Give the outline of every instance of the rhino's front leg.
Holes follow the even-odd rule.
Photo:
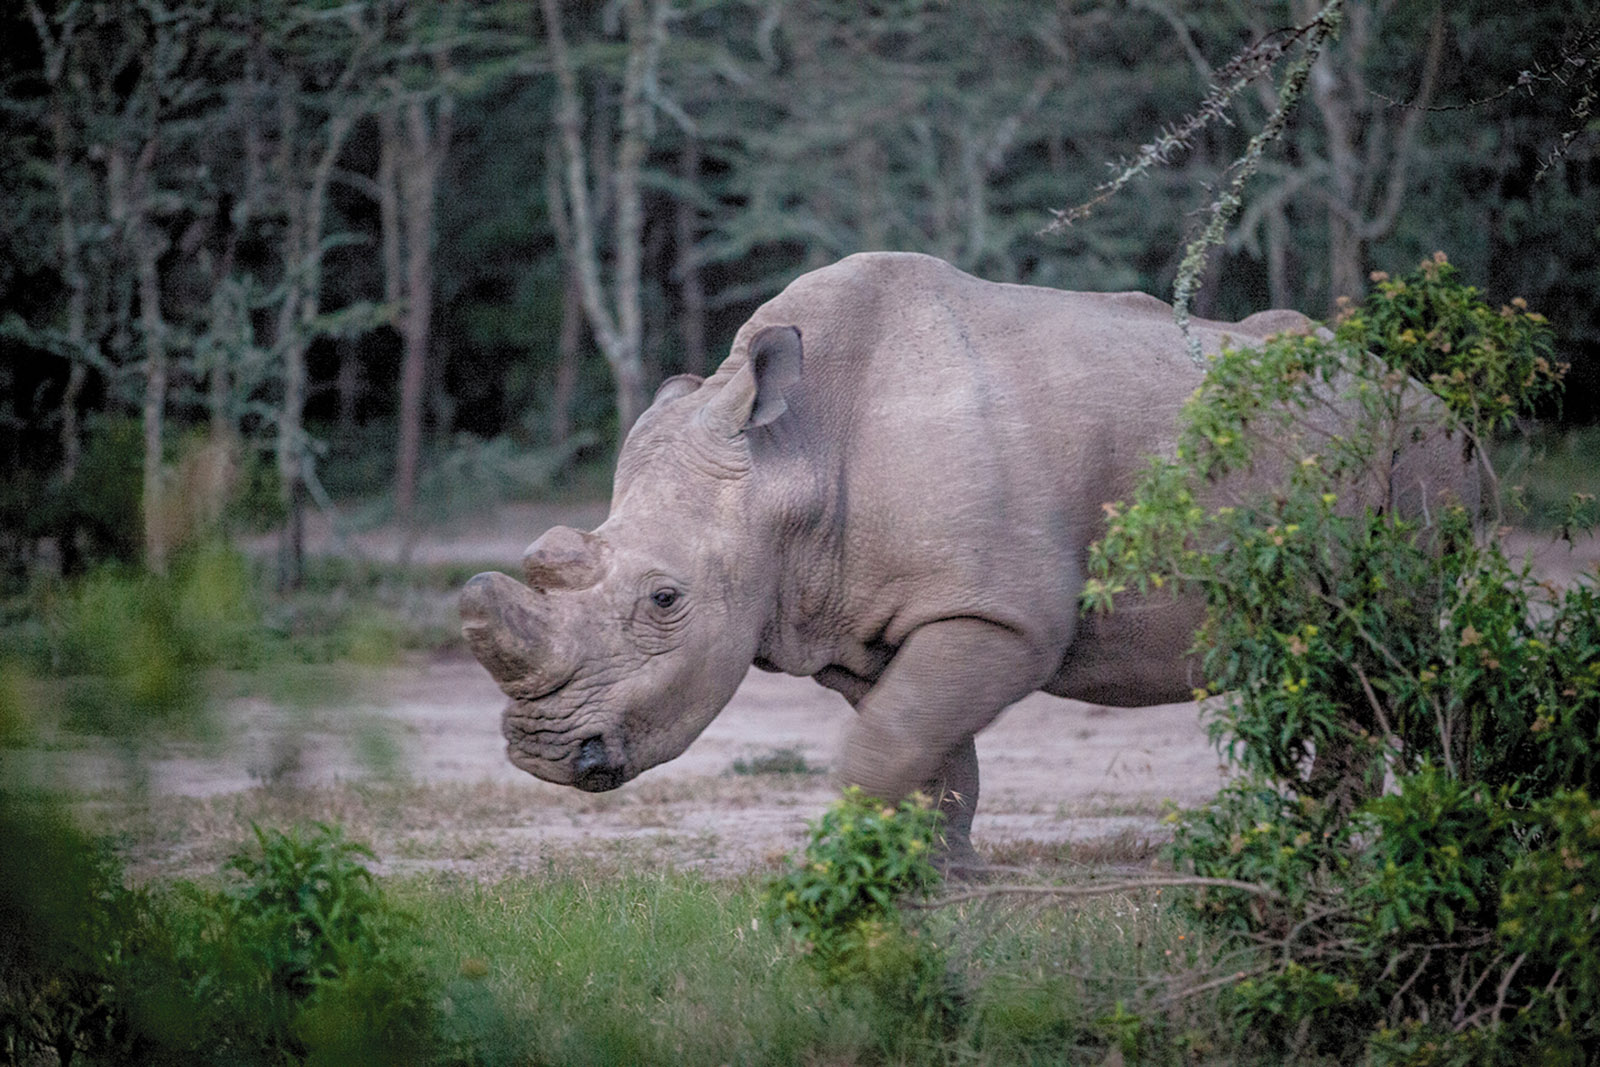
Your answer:
[[[970,828],[978,796],[978,767],[973,736],[1009,706],[1038,687],[1049,670],[1037,648],[1010,629],[973,618],[943,620],[919,628],[902,644],[877,682],[856,703],[858,718],[846,735],[841,772],[846,783],[860,786],[868,795],[895,800],[921,787],[938,798],[946,816],[947,862],[960,867],[976,861],[970,843]]]
[[[937,798],[942,815],[945,844],[939,862],[947,872],[956,875],[975,875],[982,865],[971,843],[970,833],[979,798],[979,768],[974,739],[968,739],[950,752],[937,775],[920,788],[926,795]]]

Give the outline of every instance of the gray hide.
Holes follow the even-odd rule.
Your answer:
[[[511,699],[502,716],[510,760],[534,776],[591,790],[609,789],[682,752],[729,700],[750,665],[812,678],[846,696],[858,713],[838,763],[841,779],[885,799],[922,787],[944,798],[951,853],[964,856],[979,782],[973,737],[1009,705],[1035,690],[1123,707],[1188,699],[1194,681],[1184,654],[1200,614],[1194,602],[1122,599],[1113,614],[1079,617],[1087,545],[1103,531],[1103,503],[1127,497],[1146,456],[1171,449],[1179,408],[1200,382],[1165,303],[1141,294],[1090,294],[984,282],[922,254],[861,253],[800,278],[754,314],[710,379],[671,378],[630,433],[620,454],[609,518],[592,534],[557,527],[532,544],[523,560],[527,585],[495,572],[474,577],[461,596],[464,631],[475,653]],[[1207,350],[1308,325],[1294,312],[1263,312],[1237,324],[1195,323]],[[1460,451],[1434,447],[1414,471],[1413,492],[1458,482]]]

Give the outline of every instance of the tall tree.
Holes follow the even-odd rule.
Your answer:
[[[614,145],[598,122],[585,129],[577,59],[567,41],[560,0],[541,0],[546,41],[558,88],[557,134],[554,158],[560,176],[549,183],[552,215],[566,255],[571,258],[588,323],[613,376],[620,434],[625,435],[647,403],[643,353],[643,308],[642,275],[644,225],[641,180],[648,144],[647,85],[655,80],[670,9],[664,0],[627,0],[622,6],[625,40]],[[609,240],[604,240],[593,181],[608,187],[612,219]],[[603,268],[603,239],[611,268],[609,280]],[[592,160],[614,160],[608,166],[594,167]]]
[[[279,247],[283,286],[272,343],[281,365],[282,394],[277,414],[277,468],[284,522],[280,537],[278,579],[280,587],[297,587],[303,575],[307,448],[304,420],[307,384],[306,356],[322,315],[323,267],[327,249],[328,193],[336,165],[356,122],[371,109],[374,90],[369,86],[383,29],[377,12],[364,2],[331,11],[331,16],[286,5],[276,10],[274,64],[267,80],[275,97],[277,150],[271,166],[282,230]]]
[[[86,377],[86,362],[99,357],[89,336],[92,290],[82,233],[97,227],[106,235],[94,252],[109,306],[100,311],[109,328],[110,367],[131,368],[138,381],[136,402],[142,424],[141,512],[145,563],[155,571],[165,570],[175,526],[166,497],[165,426],[173,358],[159,262],[171,244],[162,215],[194,204],[191,178],[168,164],[193,130],[180,116],[205,111],[213,92],[206,76],[208,29],[218,13],[214,4],[198,3],[173,7],[159,0],[92,8],[68,4],[52,12],[32,0],[28,9],[43,53],[59,228],[59,268],[68,293],[67,325],[60,345],[71,361],[63,410],[63,474],[70,481],[78,456],[76,405]]]
[[[384,158],[391,161],[391,178],[396,184],[404,252],[404,272],[399,285],[386,284],[386,289],[397,289],[401,299],[400,330],[403,342],[395,490],[396,516],[402,530],[401,563],[409,561],[416,537],[415,502],[423,422],[423,395],[433,314],[435,210],[440,171],[452,136],[454,112],[447,40],[432,47],[432,83],[421,89],[412,89],[390,110],[383,126]],[[388,264],[391,239],[386,228],[385,251]]]

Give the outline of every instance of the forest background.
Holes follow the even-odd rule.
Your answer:
[[[0,8],[0,189],[0,564],[13,589],[41,569],[73,572],[110,557],[163,569],[177,545],[220,520],[279,532],[278,585],[301,579],[306,511],[360,498],[403,530],[401,557],[433,514],[542,488],[561,471],[607,471],[609,454],[664,376],[711,370],[750,311],[800,273],[860,250],[928,251],[985,278],[1076,289],[1170,291],[1212,191],[1277,104],[1272,76],[1257,79],[1225,122],[1213,122],[1072,227],[1043,234],[1058,210],[1093,199],[1111,169],[1192,113],[1232,56],[1316,14],[1317,3],[1033,0],[611,0],[601,3],[362,0],[20,0]],[[1268,150],[1222,247],[1207,263],[1193,311],[1219,319],[1285,306],[1322,318],[1367,288],[1369,271],[1404,269],[1440,249],[1496,303],[1521,298],[1548,316],[1573,376],[1555,426],[1574,428],[1600,419],[1600,158],[1593,124],[1596,15],[1592,4],[1346,0],[1341,35],[1321,56],[1281,141]]]

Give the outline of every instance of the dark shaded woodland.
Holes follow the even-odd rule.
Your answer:
[[[19,0],[0,11],[4,104],[0,167],[8,207],[0,227],[0,551],[12,576],[38,564],[45,544],[67,571],[107,555],[161,567],[188,531],[228,512],[281,529],[280,581],[297,580],[301,516],[337,498],[380,496],[406,529],[423,522],[435,484],[550,469],[610,449],[665,375],[712,368],[750,310],[802,271],[867,248],[928,251],[987,278],[1092,290],[1141,289],[1166,296],[1216,185],[1276,105],[1279,71],[1267,63],[1219,122],[1166,148],[1157,167],[1061,233],[1041,235],[1056,211],[1090,199],[1114,166],[1183,122],[1242,50],[1305,22],[1321,5],[1290,2],[935,0],[615,0],[602,4],[368,0]],[[1230,319],[1273,305],[1328,315],[1341,295],[1359,296],[1370,271],[1402,269],[1441,249],[1496,302],[1521,297],[1548,316],[1575,377],[1558,421],[1600,417],[1600,159],[1592,114],[1600,32],[1593,4],[1344,0],[1342,24],[1202,277],[1195,312]]]

